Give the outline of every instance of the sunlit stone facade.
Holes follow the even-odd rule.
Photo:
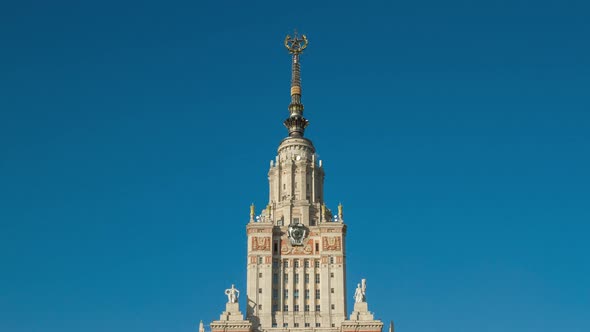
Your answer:
[[[269,191],[268,203],[259,212],[251,205],[250,218],[246,228],[248,241],[247,262],[246,317],[241,314],[237,303],[231,303],[229,296],[226,309],[217,321],[211,322],[211,331],[218,332],[229,330],[236,331],[310,331],[381,332],[383,322],[374,319],[368,308],[364,295],[364,289],[358,288],[352,313],[348,318],[346,283],[346,226],[341,204],[334,213],[324,202],[324,168],[311,141],[303,136],[308,122],[303,116],[304,107],[301,100],[300,63],[298,58],[307,45],[307,38],[296,36],[286,38],[285,43],[292,56],[291,102],[288,107],[290,115],[284,122],[290,134],[279,145],[276,157],[272,160],[268,171]]]

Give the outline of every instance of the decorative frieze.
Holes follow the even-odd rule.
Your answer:
[[[325,251],[339,251],[342,249],[341,242],[341,238],[339,237],[322,237],[322,249]]]

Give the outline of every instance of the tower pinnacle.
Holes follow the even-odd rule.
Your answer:
[[[295,30],[294,36],[287,35],[285,39],[285,46],[289,51],[292,56],[292,76],[290,93],[291,95],[291,102],[288,107],[290,115],[284,122],[284,124],[288,129],[290,137],[303,137],[304,131],[309,123],[303,116],[304,105],[301,102],[301,84],[300,69],[299,56],[308,45],[308,41],[305,35],[299,36]]]

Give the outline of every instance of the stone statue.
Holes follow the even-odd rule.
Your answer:
[[[255,214],[255,205],[252,203],[250,207],[250,215],[252,218]]]
[[[357,288],[356,288],[354,296],[355,302],[356,303],[366,302],[366,279],[362,279],[361,282],[362,283],[357,284]]]
[[[231,288],[225,290],[225,293],[228,297],[228,303],[236,303],[239,296],[239,292],[235,287],[233,283],[231,287]]]

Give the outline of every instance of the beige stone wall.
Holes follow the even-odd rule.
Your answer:
[[[325,207],[323,196],[324,171],[320,161],[316,159],[314,147],[309,140],[302,138],[286,138],[279,147],[277,157],[271,164],[269,172],[269,202],[257,218],[253,218],[247,226],[248,242],[247,315],[254,323],[256,329],[312,329],[319,328],[328,331],[334,328],[339,329],[340,325],[346,318],[346,282],[345,245],[346,227],[341,220],[334,222],[331,210]],[[289,223],[300,223],[306,226],[308,233],[303,246],[292,246],[287,235],[287,231]]]

